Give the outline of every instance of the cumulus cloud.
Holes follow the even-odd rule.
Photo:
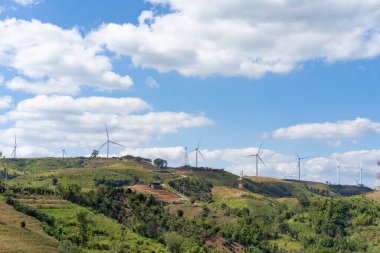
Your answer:
[[[119,54],[130,56],[134,65],[146,68],[153,68],[162,72],[174,70],[186,76],[206,76],[216,74],[227,76],[236,76],[259,77],[267,73],[286,73],[308,60],[320,59],[327,62],[368,58],[378,55],[380,51],[380,34],[378,26],[380,20],[379,1],[351,0],[342,2],[334,0],[310,1],[279,1],[275,0],[263,1],[246,1],[242,0],[230,1],[213,0],[209,1],[197,0],[193,1],[173,0],[149,0],[153,4],[163,4],[169,6],[171,11],[163,15],[152,11],[143,11],[138,19],[140,24],[135,25],[130,23],[120,24],[111,23],[104,25],[89,35],[90,39]]]
[[[316,157],[306,160],[301,160],[301,176],[302,180],[338,183],[336,164],[334,158],[338,160],[340,164],[345,165],[341,167],[341,179],[343,184],[355,184],[359,178],[360,159],[362,161],[363,177],[364,183],[369,186],[373,187],[374,183],[374,176],[377,170],[377,160],[380,155],[380,150],[358,150],[341,153],[333,153],[326,156]],[[245,156],[257,153],[259,147],[246,147],[248,148],[203,149],[201,150],[205,160],[200,158],[198,162],[200,166],[218,168],[222,168],[237,175],[243,170],[245,175],[251,176],[255,175],[255,158]],[[259,175],[279,178],[294,179],[298,179],[297,158],[293,155],[279,153],[269,149],[263,149],[261,156],[266,165],[259,163]],[[185,147],[176,147],[159,147],[137,148],[129,148],[124,150],[116,155],[120,156],[129,154],[154,159],[158,157],[162,158],[168,161],[170,166],[180,166],[184,164]],[[195,166],[195,153],[191,151],[188,155],[190,164]]]
[[[367,118],[356,118],[355,120],[351,120],[338,121],[335,123],[330,122],[320,123],[314,123],[300,124],[292,126],[285,128],[280,128],[274,131],[271,135],[275,138],[300,139],[301,138],[328,139],[334,138],[355,137],[372,134],[380,134],[380,122],[374,122]]]
[[[18,141],[25,146],[34,146],[44,148],[51,147],[56,149],[68,145],[75,147],[86,148],[90,150],[98,148],[105,140],[105,122],[107,123],[110,134],[112,140],[125,145],[131,147],[149,142],[153,138],[157,138],[167,134],[173,134],[184,128],[207,126],[213,124],[211,120],[201,114],[195,115],[183,112],[156,112],[144,101],[138,98],[81,97],[76,99],[69,96],[52,96],[40,95],[35,97],[21,101],[11,110],[0,117],[0,123],[8,123],[11,127],[3,129],[0,133],[1,143],[9,145],[13,143],[14,134],[17,134]]]
[[[6,85],[9,89],[16,90],[20,90],[35,94],[76,94],[80,92],[82,86],[87,86],[102,90],[129,89],[133,84],[132,79],[128,76],[122,76],[112,71],[112,65],[109,58],[101,53],[103,53],[101,48],[88,42],[80,33],[77,29],[65,30],[55,25],[34,20],[29,21],[13,19],[7,19],[0,22],[0,65],[10,68],[16,71],[17,75],[10,80],[6,80]]]
[[[254,157],[246,157],[249,155],[256,154],[258,150],[258,147],[248,147],[246,148],[236,148],[232,149],[228,148],[222,149],[202,149],[201,152],[205,159],[199,158],[198,162],[199,166],[219,168],[223,168],[238,175],[242,169],[244,170],[246,175],[254,175],[256,170]],[[262,149],[261,156],[265,162],[264,166],[261,162],[259,165],[259,171],[260,175],[287,175],[294,174],[296,168],[295,157],[281,154],[269,149]],[[128,148],[117,154],[118,156],[129,154],[137,156],[147,157],[153,159],[159,157],[168,161],[171,166],[180,166],[184,164],[185,147],[151,147],[149,148]],[[191,165],[195,166],[195,152],[188,152],[188,158]]]

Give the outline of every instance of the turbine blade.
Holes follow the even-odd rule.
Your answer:
[[[255,155],[248,155],[243,157],[250,157],[257,156],[257,154],[253,154]]]
[[[339,165],[340,167],[340,165],[335,157],[333,157],[338,167]]]
[[[199,149],[201,142],[202,138],[202,136],[199,140],[197,147],[197,149]]]
[[[105,126],[106,130],[107,140],[109,140],[109,135],[107,125],[105,121]]]
[[[300,157],[298,153],[294,150],[293,150],[296,155],[297,158],[300,159]]]
[[[257,153],[257,155],[259,155],[261,151],[261,149],[263,145],[263,144],[262,142]]]
[[[10,156],[11,157],[13,157],[15,150],[14,148]]]
[[[104,143],[97,149],[98,151],[108,143],[108,141],[107,141]]]
[[[267,167],[266,163],[262,160],[262,158],[258,155],[259,160]]]
[[[200,150],[198,150],[198,152],[203,159],[204,161],[205,159]]]
[[[127,147],[123,145],[112,141],[109,141],[110,143],[124,147]]]
[[[299,159],[308,159],[313,157],[311,156],[307,156],[309,157],[303,157]]]

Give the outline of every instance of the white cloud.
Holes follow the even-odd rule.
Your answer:
[[[12,102],[12,97],[8,96],[3,96],[1,97],[0,98],[0,110],[9,108],[10,106],[11,108]]]
[[[338,1],[334,0],[310,1],[270,0],[266,1],[218,0],[205,1],[201,0],[186,1],[182,0],[149,0],[154,4],[167,4],[172,12],[164,14],[145,11],[140,14],[138,26],[130,23],[120,24],[105,24],[89,36],[92,41],[103,44],[110,50],[120,54],[130,56],[134,65],[146,68],[153,68],[163,72],[174,70],[186,76],[206,76],[214,74],[229,76],[241,75],[251,77],[259,77],[267,73],[287,73],[306,61],[319,59],[329,62],[375,57],[380,53],[380,33],[378,27],[380,20],[380,2],[376,0],[369,1],[361,0]]]
[[[344,165],[341,169],[341,179],[343,184],[354,184],[359,178],[359,167],[360,159],[362,160],[363,178],[365,184],[373,187],[374,183],[375,174],[377,170],[377,160],[380,155],[380,150],[361,150],[342,153],[333,153],[324,157],[315,157],[301,162],[301,176],[303,180],[337,183],[337,176],[336,165],[334,157],[342,164]],[[200,166],[217,168],[222,168],[237,175],[243,170],[245,175],[251,176],[255,175],[255,158],[245,156],[257,153],[258,147],[247,147],[249,148],[223,149],[203,149],[201,150],[205,160],[199,158],[199,162]],[[264,149],[261,156],[266,165],[259,163],[259,175],[279,178],[298,179],[297,158],[293,155],[288,155],[279,153],[269,149]],[[153,147],[149,148],[129,148],[115,155],[124,155],[128,154],[145,157],[153,159],[159,157],[168,161],[170,166],[181,166],[184,162],[185,149],[182,147]],[[195,166],[195,154],[193,152],[188,154],[190,164]]]
[[[34,5],[38,4],[41,1],[37,0],[14,0],[12,1],[23,6]]]
[[[152,147],[150,148],[127,148],[124,150],[119,154],[116,155],[120,156],[127,155],[127,154],[137,156],[145,157],[150,158],[153,160],[156,158],[160,158],[164,159],[168,161],[171,161],[177,164],[182,165],[185,149],[182,147]]]
[[[0,65],[16,70],[18,74],[12,79],[6,81],[6,86],[13,90],[20,90],[35,94],[76,94],[80,92],[82,86],[87,86],[102,90],[129,89],[133,84],[132,79],[128,76],[122,76],[112,71],[112,65],[109,58],[102,54],[102,49],[90,43],[75,29],[65,30],[55,25],[34,20],[28,21],[12,19],[0,21]]]
[[[374,122],[369,119],[365,118],[356,118],[355,120],[351,120],[338,121],[335,123],[328,122],[322,123],[314,123],[300,124],[292,126],[285,128],[280,128],[274,131],[271,135],[275,138],[280,138],[297,139],[304,138],[325,139],[338,138],[351,137],[355,137],[372,134],[380,134],[380,122]]]
[[[144,101],[138,98],[124,98],[90,97],[73,98],[69,96],[52,96],[41,95],[21,101],[10,111],[0,117],[0,123],[7,123],[12,126],[0,131],[0,144],[9,145],[13,143],[14,134],[17,134],[18,142],[23,143],[23,146],[32,146],[57,149],[69,144],[73,148],[78,147],[90,150],[97,148],[105,141],[105,122],[107,122],[111,139],[126,146],[131,147],[149,142],[153,138],[157,138],[169,134],[173,134],[184,128],[208,126],[213,122],[203,115],[194,115],[183,112],[156,112]]]
[[[154,77],[148,76],[145,80],[146,87],[147,86],[151,88],[158,88],[160,87],[159,83],[153,78]]]

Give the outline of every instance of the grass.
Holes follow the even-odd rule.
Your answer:
[[[304,252],[304,250],[305,250],[303,246],[300,242],[292,240],[290,237],[285,235],[278,239],[269,241],[270,244],[275,245],[280,249],[285,251],[286,252],[290,252],[294,253],[299,252]]]
[[[23,161],[26,170],[31,172],[23,174],[13,179],[9,180],[10,185],[46,186],[51,187],[53,177],[57,178],[59,183],[64,185],[71,184],[77,184],[86,190],[93,189],[95,185],[95,181],[98,180],[125,181],[128,185],[139,184],[147,184],[158,179],[159,178],[154,171],[150,171],[145,169],[140,165],[134,162],[128,161],[123,161],[115,159],[86,159],[83,161],[78,158],[57,159],[53,158],[30,159],[33,162]],[[12,163],[7,161],[9,168],[12,164],[16,170],[20,169],[18,163]],[[57,166],[53,166],[55,160],[57,162]],[[72,165],[78,167],[69,167]],[[67,163],[62,162],[67,160]],[[37,165],[42,167],[37,167]]]
[[[56,253],[57,252],[58,241],[48,235],[41,229],[40,222],[36,219],[19,212],[18,212],[8,205],[2,200],[0,200],[0,252],[37,252]],[[25,228],[20,227],[21,221],[25,221],[26,225]]]
[[[93,253],[98,252],[116,252],[118,249],[123,248],[130,252],[167,252],[166,248],[162,245],[150,239],[145,238],[135,233],[129,228],[119,223],[114,220],[103,215],[92,212],[91,210],[77,205],[54,196],[41,196],[35,195],[28,198],[24,196],[20,200],[23,204],[28,204],[36,208],[40,211],[55,218],[57,228],[62,231],[66,238],[74,238],[77,234],[78,229],[76,215],[81,210],[86,210],[91,221],[90,230],[92,230],[89,241],[86,247],[82,247],[83,252]]]
[[[173,204],[168,207],[170,213],[172,214],[176,214],[177,212],[177,210],[182,210],[184,214],[184,217],[189,218],[189,219],[201,217],[203,209],[202,206],[198,205],[190,204]]]
[[[237,189],[226,187],[213,187],[212,192],[215,202],[219,205],[224,204],[231,208],[241,209],[245,207],[250,209],[252,216],[257,217],[263,217],[268,215],[272,215],[275,211],[275,207],[279,204],[275,200],[253,193],[246,191],[242,191]]]

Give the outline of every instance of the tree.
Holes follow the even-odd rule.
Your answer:
[[[304,208],[308,207],[310,205],[310,201],[307,196],[304,193],[300,193],[297,197],[298,203]]]
[[[160,168],[166,168],[168,163],[167,162],[166,160],[160,158],[156,158],[153,162],[155,166],[159,167]]]
[[[98,157],[99,153],[99,151],[97,150],[93,150],[91,154],[91,158],[94,158]]]
[[[83,245],[84,245],[88,242],[90,233],[89,226],[91,223],[92,222],[88,216],[88,212],[84,210],[80,210],[77,214],[76,216],[78,224],[78,234],[80,239],[80,243]]]
[[[177,216],[179,217],[183,217],[184,213],[182,209],[178,209],[177,212]]]

